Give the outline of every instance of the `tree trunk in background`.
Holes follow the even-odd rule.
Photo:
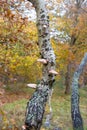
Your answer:
[[[45,64],[43,64],[43,76],[39,84],[37,85],[36,90],[29,101],[27,105],[26,117],[25,122],[26,130],[40,130],[42,123],[43,115],[45,110],[45,106],[48,98],[49,92],[49,91],[52,87],[53,83],[55,80],[56,71],[55,70],[55,57],[54,52],[50,43],[50,39],[49,24],[49,17],[47,13],[46,7],[44,0],[29,0],[29,2],[31,2],[35,8],[37,16],[37,21],[38,37],[38,42],[40,50],[41,58],[46,60],[47,63]],[[51,71],[53,70],[54,72]]]
[[[67,71],[65,77],[65,86],[66,86],[65,90],[65,94],[69,94],[70,93],[71,79],[71,75],[72,63],[70,61],[67,66]],[[76,40],[77,40],[76,36],[72,35],[71,38],[70,46],[76,45],[75,44]]]
[[[71,75],[70,77],[71,73],[70,71],[72,70],[68,68],[70,67],[71,68],[70,66],[72,66],[72,63],[69,63],[67,66],[67,73],[66,71],[67,76],[65,76],[65,86],[66,86],[65,90],[65,94],[69,94],[70,93],[70,89],[71,77],[70,79]],[[84,2],[84,0],[83,1],[81,0],[77,0],[73,1],[75,2],[75,8],[76,8],[75,12],[74,12],[72,13],[73,16],[73,14],[74,13],[74,17],[75,17],[74,20],[75,18],[73,25],[73,28],[77,28],[76,27],[78,23],[79,10],[81,7],[82,2]],[[72,46],[76,44],[77,38],[78,38],[74,32],[71,36],[70,46],[72,47]],[[72,60],[72,62],[73,62],[73,61]],[[68,79],[68,80],[67,81],[67,79]]]
[[[86,66],[83,73],[83,83],[85,87],[87,84],[87,66]]]
[[[70,62],[67,66],[67,71],[65,77],[65,84],[66,88],[65,89],[65,94],[69,94],[70,92],[71,79],[71,64]]]
[[[87,62],[87,52],[84,57],[81,62],[81,63],[78,68],[74,74],[72,84],[72,88],[71,103],[71,110],[72,120],[73,126],[73,130],[84,130],[83,125],[82,117],[81,116],[79,106],[79,94],[78,90],[79,78],[83,70],[83,69],[85,66]]]
[[[83,79],[84,77],[84,81],[82,82],[84,82],[84,86],[86,86],[87,84],[87,70],[86,73],[85,72]]]
[[[72,63],[70,61],[67,66],[67,71],[65,77],[65,86],[66,86],[65,90],[65,94],[69,94],[70,93],[71,79],[71,71]],[[73,34],[71,37],[70,47],[71,46],[75,45],[75,43],[77,39]]]
[[[79,81],[79,88],[82,88],[86,86],[87,84],[87,66],[85,66],[85,67],[82,74],[81,75]]]

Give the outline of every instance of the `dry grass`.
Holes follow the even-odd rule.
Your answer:
[[[52,120],[51,121],[51,127],[48,129],[50,130],[54,127],[61,127],[62,129],[63,130],[72,130],[71,112],[71,110],[70,105],[71,107],[70,101],[70,97],[71,99],[70,95],[66,96],[65,94],[64,96],[64,91],[63,91],[64,89],[59,85],[61,84],[56,84],[53,95],[52,100],[53,116]],[[23,125],[25,116],[26,102],[27,104],[28,99],[24,99],[26,98],[22,99],[21,99],[17,101],[15,101],[11,103],[7,103],[2,107],[0,109],[0,130],[21,130],[21,126]],[[84,125],[85,130],[87,130],[87,88],[83,89],[81,89],[80,92],[80,106],[82,117],[83,117]],[[44,128],[44,124],[42,127],[42,130],[47,130],[47,128]],[[31,92],[30,90],[30,94],[31,96]],[[25,93],[26,95],[26,90]],[[28,91],[29,93],[29,90]]]

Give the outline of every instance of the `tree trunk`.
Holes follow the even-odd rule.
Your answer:
[[[75,35],[75,34],[71,36],[71,40],[70,44],[71,46],[75,45],[77,39]]]
[[[83,125],[82,117],[81,116],[79,106],[79,96],[78,87],[80,74],[82,73],[83,69],[85,66],[87,62],[87,53],[86,53],[82,61],[81,62],[81,63],[78,68],[74,74],[72,84],[72,88],[71,103],[71,110],[72,120],[73,126],[73,130],[84,130]]]
[[[71,79],[71,64],[70,62],[67,66],[67,71],[65,77],[65,84],[66,88],[65,89],[65,94],[69,94],[70,92]]]
[[[55,75],[57,74],[55,70],[55,57],[54,52],[50,43],[50,39],[49,26],[49,17],[47,13],[46,7],[44,0],[29,0],[29,2],[31,2],[35,8],[37,16],[37,21],[38,37],[38,41],[40,50],[41,58],[42,59],[43,59],[47,62],[44,64],[43,62],[43,76],[39,84],[37,85],[36,90],[29,101],[27,105],[27,107],[25,123],[26,130],[40,130],[42,123],[43,115],[45,110],[45,106],[48,98],[49,92],[49,91],[52,87],[53,83],[55,80]]]
[[[71,73],[70,70],[72,70],[68,68],[72,65],[69,64],[71,64],[70,62],[67,66],[67,73],[65,74],[67,74],[65,78],[65,86],[66,84],[65,94],[69,94],[70,92],[70,88],[71,78],[70,77]],[[74,12],[75,18],[73,25],[74,29],[75,29],[78,23],[79,10],[81,6],[80,4],[82,4],[77,0],[76,0],[76,4],[75,5],[76,11]],[[71,45],[71,47],[75,45],[77,40],[78,36],[77,37],[75,33],[73,33],[71,36],[70,47]],[[75,32],[75,30],[73,31]],[[73,12],[72,13],[73,15]]]
[[[83,79],[84,86],[86,86],[87,84],[87,65],[84,70]]]

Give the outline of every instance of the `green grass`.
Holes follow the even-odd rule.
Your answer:
[[[52,101],[53,115],[51,122],[53,128],[53,126],[54,126],[63,128],[61,129],[64,130],[73,130],[72,128],[71,111],[71,107],[70,109],[71,105],[70,102],[71,98],[70,95],[65,95],[64,93],[64,89],[60,86],[56,84],[54,85],[56,85],[54,89],[54,92],[52,97]],[[12,128],[14,125],[19,128],[22,126],[24,122],[26,106],[28,100],[26,99],[20,99],[22,100],[15,101],[12,103],[8,103],[4,105],[1,109],[2,109],[3,112],[4,110],[4,114],[1,115],[5,118],[5,120],[9,120],[8,125],[9,123]],[[83,88],[84,89],[80,89],[80,106],[81,114],[83,118],[84,124],[84,130],[87,130],[87,90]],[[26,89],[25,91],[25,95],[27,91],[30,94],[32,94],[33,91],[30,89]],[[1,123],[6,125],[7,128],[7,126],[6,121],[4,121]],[[46,111],[45,115],[47,113]],[[6,130],[8,129],[3,129]],[[21,129],[17,129],[19,130]]]
[[[23,124],[25,115],[26,105],[28,100],[24,99],[21,100],[19,100],[12,103],[8,103],[3,106],[0,110],[1,110],[2,120],[1,124],[2,124],[1,129],[0,130],[3,130],[3,127],[2,126],[4,126],[4,130],[7,130],[8,127],[14,128],[13,127],[21,128],[21,127]],[[15,129],[16,128],[12,129],[15,130]]]
[[[19,100],[12,103],[8,103],[3,106],[3,108],[4,110],[9,112],[13,110],[14,111],[17,107],[21,109],[21,107],[24,111],[25,107],[25,104],[26,106],[27,100],[25,99],[21,99],[23,100]]]
[[[12,84],[8,84],[5,88],[6,93],[7,92],[14,93],[18,94],[16,93],[20,94],[21,92],[24,93],[28,93],[32,94],[34,91],[33,89],[27,87],[27,84],[25,84],[21,82],[19,82]]]

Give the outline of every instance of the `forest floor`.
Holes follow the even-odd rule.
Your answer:
[[[26,105],[28,100],[34,91],[33,89],[25,87],[27,85],[19,84],[20,87],[16,87],[15,85],[11,87],[5,88],[5,92],[4,90],[3,93],[0,94],[0,100],[1,104],[0,109],[0,130],[21,130],[21,126],[23,125],[25,116]],[[51,124],[50,128],[45,128],[44,125],[43,125],[41,130],[53,130],[54,127],[59,127],[63,130],[72,130],[71,112],[71,105],[70,101],[71,99],[70,95],[65,95],[64,93],[64,89],[61,83],[62,82],[59,82],[55,84],[54,91],[52,98],[53,118],[52,116]],[[84,124],[84,130],[87,130],[87,87],[80,89],[80,106],[81,114],[83,118]],[[46,108],[45,116],[47,112],[48,114],[48,107],[46,107]],[[44,115],[44,119],[43,122],[45,121],[45,117]]]

